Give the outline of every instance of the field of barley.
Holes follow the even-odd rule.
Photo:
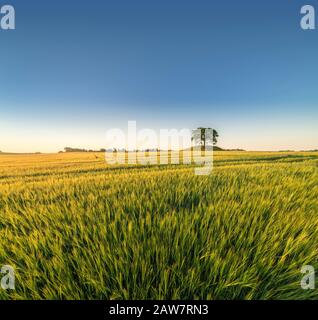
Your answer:
[[[0,154],[0,265],[12,265],[15,270],[15,290],[0,290],[0,299],[314,299],[318,298],[318,290],[304,290],[300,288],[301,267],[309,263],[318,269],[318,152],[293,153],[255,152],[214,152],[214,170],[207,176],[194,175],[194,165],[106,165],[104,153],[73,153],[24,155]]]

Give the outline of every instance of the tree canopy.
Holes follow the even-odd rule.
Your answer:
[[[193,130],[192,133],[192,141],[195,145],[200,146],[201,146],[202,149],[206,149],[207,147],[212,146],[217,144],[217,140],[219,136],[218,132],[214,129],[210,128],[199,127],[199,128]]]

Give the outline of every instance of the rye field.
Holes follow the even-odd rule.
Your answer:
[[[194,175],[194,165],[106,165],[104,153],[75,153],[24,155],[0,154],[0,265],[12,265],[15,270],[15,290],[0,290],[0,299],[318,299],[318,290],[304,290],[300,288],[301,267],[309,263],[318,269],[318,152],[214,152],[214,169],[209,176]]]

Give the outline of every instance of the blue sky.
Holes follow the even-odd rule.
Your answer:
[[[318,148],[318,31],[303,31],[300,27],[300,7],[306,4],[318,5],[318,1],[286,0],[267,1],[255,0],[182,0],[111,0],[71,1],[9,0],[16,8],[16,31],[0,31],[0,150],[20,152],[30,151],[55,152],[66,146],[97,148],[105,147],[105,131],[115,127],[126,129],[128,120],[137,120],[137,128],[192,128],[206,125],[217,129],[220,134],[219,146],[228,148],[242,148],[251,150],[309,149]]]

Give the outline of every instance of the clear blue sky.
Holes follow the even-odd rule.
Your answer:
[[[126,128],[128,120],[136,120],[138,128],[191,128],[202,125],[215,127],[220,133],[219,146],[255,150],[304,149],[318,148],[318,31],[303,31],[300,27],[300,7],[306,4],[315,4],[318,13],[318,1],[305,0],[213,0],[208,1],[200,0],[109,0],[73,1],[7,0],[16,8],[16,31],[0,31],[0,151],[32,151],[55,152],[66,146],[94,148],[105,147],[105,131],[112,127]]]

